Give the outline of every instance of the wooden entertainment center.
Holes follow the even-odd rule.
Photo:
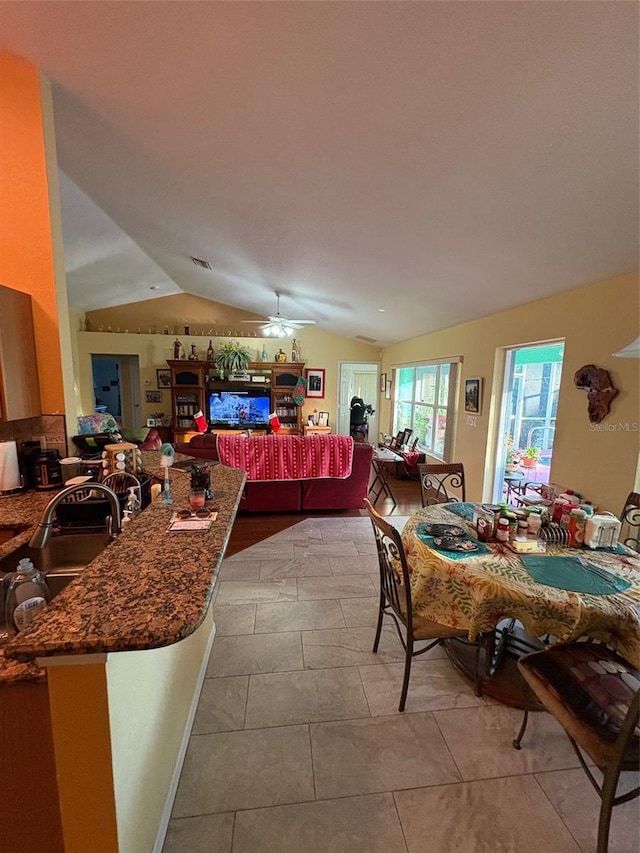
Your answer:
[[[195,414],[201,410],[207,418],[208,392],[218,390],[229,391],[260,387],[269,389],[271,411],[278,415],[281,425],[280,434],[302,434],[302,407],[293,402],[293,391],[297,381],[303,375],[304,363],[300,362],[250,362],[247,370],[248,380],[220,379],[214,361],[186,360],[167,360],[171,375],[171,413],[173,428],[173,442],[187,442],[198,433],[193,420]]]

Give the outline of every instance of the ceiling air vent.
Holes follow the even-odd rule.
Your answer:
[[[356,341],[357,340],[372,344],[377,342],[377,339],[362,335],[359,335],[355,336]]]
[[[208,270],[212,270],[212,266],[208,261],[191,256],[190,256],[193,263],[197,266]]]

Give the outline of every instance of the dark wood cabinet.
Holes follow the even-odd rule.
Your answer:
[[[286,363],[250,362],[247,371],[251,380],[245,383],[218,379],[214,363],[209,361],[181,360],[167,360],[171,373],[171,394],[173,437],[174,442],[188,442],[198,431],[194,422],[194,415],[201,410],[208,419],[207,402],[209,388],[228,389],[247,387],[269,388],[271,411],[278,415],[281,426],[280,432],[284,434],[302,434],[302,407],[297,405],[293,399],[294,387],[303,374],[304,364],[292,362]],[[252,377],[260,377],[260,382],[251,381]]]
[[[194,417],[200,410],[206,415],[206,401],[207,371],[212,363],[190,360],[171,360],[167,362],[171,372],[171,402],[172,410],[173,438],[174,442],[188,442],[192,436],[199,434],[194,422]]]

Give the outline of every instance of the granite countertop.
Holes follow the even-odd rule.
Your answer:
[[[32,662],[37,657],[129,651],[164,647],[185,638],[197,628],[206,614],[212,595],[218,568],[224,554],[246,477],[245,472],[220,465],[211,467],[211,479],[218,516],[208,532],[166,532],[173,510],[188,506],[189,477],[177,468],[171,469],[172,506],[155,501],[124,528],[122,533],[54,599],[34,624],[7,643],[0,658],[0,683],[44,679],[47,675]],[[0,501],[0,527],[29,525],[27,529],[0,547],[0,557],[27,541],[52,493],[31,492]],[[142,452],[143,469],[161,476],[159,452]],[[187,458],[176,454],[176,463]]]

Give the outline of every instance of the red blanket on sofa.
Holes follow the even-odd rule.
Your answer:
[[[246,470],[248,481],[298,480],[320,478],[346,478],[351,474],[353,454],[353,440],[350,436],[338,435],[297,436],[287,435],[248,436],[222,433],[217,436],[217,449],[220,462],[230,467]]]

